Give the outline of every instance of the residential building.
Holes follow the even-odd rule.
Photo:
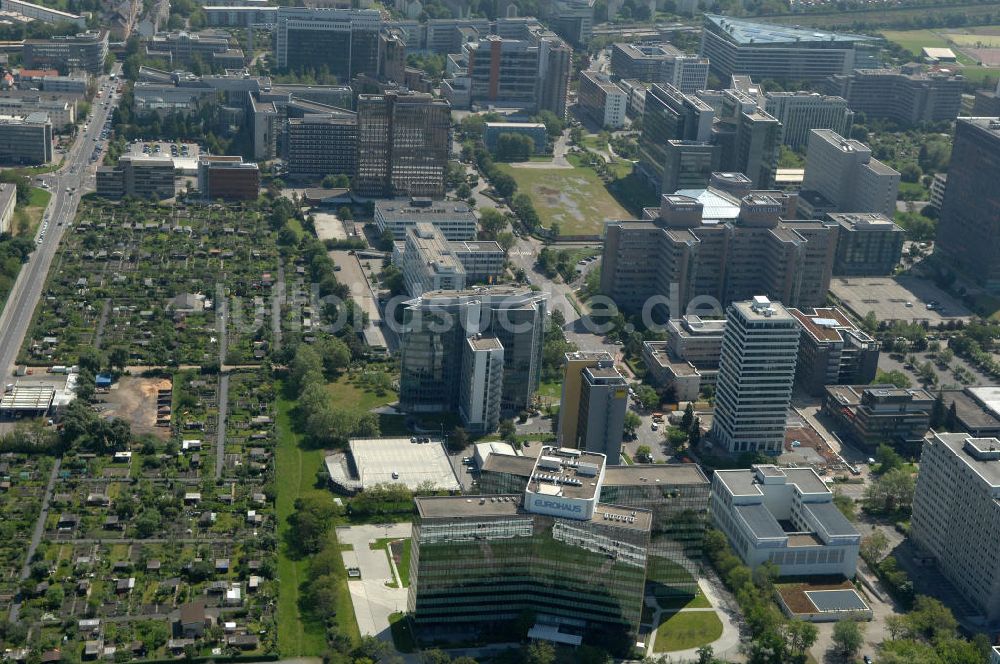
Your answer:
[[[389,91],[383,94],[360,94],[357,101],[357,171],[352,188],[359,195],[369,197],[394,197],[407,196],[444,198],[444,176],[450,148],[451,106],[446,100],[436,99],[430,94]]]
[[[374,203],[374,221],[380,234],[389,231],[394,238],[405,239],[407,230],[421,222],[429,222],[439,229],[448,240],[471,240],[476,238],[478,229],[476,216],[464,202],[442,201],[438,202],[423,198],[409,198],[411,199],[379,200]]]
[[[618,465],[607,464],[600,493],[602,502],[623,507],[649,510],[652,514],[651,537],[646,569],[647,591],[658,597],[668,597],[694,594],[697,590],[698,564],[702,556],[702,548],[707,519],[710,482],[696,464]],[[535,470],[535,458],[528,456],[507,456],[492,452],[480,465],[479,489],[486,494],[524,493]],[[572,454],[573,450],[561,449],[560,454]]]
[[[748,567],[755,569],[765,563],[773,564],[779,577],[838,576],[852,579],[855,575],[861,535],[843,515],[833,501],[834,494],[812,468],[783,468],[773,465],[755,465],[749,470],[717,470],[712,479],[710,509],[713,521],[726,536],[736,553]]]
[[[163,199],[175,197],[175,169],[173,160],[168,157],[138,156],[125,155],[119,158],[116,166],[99,166],[96,177],[96,189],[99,196],[118,199],[126,196],[150,199]]]
[[[240,68],[245,65],[244,54],[241,49],[230,48],[228,33],[221,31],[206,31],[199,33],[190,33],[185,30],[155,35],[147,41],[146,50],[148,56],[165,59],[173,66],[186,66],[197,60],[215,69],[226,68]]]
[[[46,113],[42,112],[32,112],[25,115],[0,115],[0,164],[13,165],[42,165],[52,161],[52,125]]]
[[[849,108],[846,100],[842,97],[821,95],[814,92],[772,92],[766,93],[765,111],[782,124],[782,144],[796,150],[806,148],[810,131],[814,129],[828,129],[842,136],[849,136],[853,122],[854,112]]]
[[[231,6],[205,5],[204,9],[207,25],[214,27],[229,28],[248,28],[258,26],[273,26],[277,25],[278,8],[273,6]]]
[[[300,118],[289,118],[285,126],[286,159],[290,176],[294,178],[320,179],[330,174],[344,174],[353,177],[357,164],[357,138],[358,126],[356,114],[346,111],[307,114]]]
[[[635,314],[648,305],[661,320],[713,310],[704,300],[725,304],[761,293],[792,306],[823,306],[829,288],[836,245],[836,228],[821,221],[795,221],[795,197],[780,192],[754,191],[740,198],[710,185],[707,189],[681,191],[661,197],[661,207],[644,210],[644,221],[616,221],[606,224],[601,279],[601,292],[613,298],[621,309]]]
[[[1000,176],[1000,118],[961,118],[957,121],[949,170],[938,223],[935,257],[945,266],[977,284],[995,292],[1000,291],[1000,215],[996,214],[1000,201],[1000,193],[994,184]]]
[[[671,85],[654,84],[646,93],[642,130],[639,141],[639,172],[643,174],[654,189],[668,194],[673,192],[662,190],[665,165],[667,161],[667,142],[673,140],[707,143],[711,137],[714,112],[712,108],[697,98],[682,93]]]
[[[370,9],[355,9],[280,7],[277,13],[275,35],[275,50],[278,69],[300,70],[318,70],[324,67],[340,81],[346,82],[361,74],[373,77],[378,76],[379,35],[381,20],[379,11]]]
[[[459,412],[463,424],[467,430],[475,434],[492,432],[497,429],[500,419],[503,381],[504,351],[502,344],[494,337],[473,337],[465,340],[462,359],[461,382],[459,393]]]
[[[2,183],[0,186],[0,233],[10,234],[12,230],[12,221],[17,200],[16,195],[16,186],[12,183]]]
[[[653,514],[647,510],[608,505],[600,501],[606,460],[598,454],[545,447],[534,465],[534,471],[523,493],[501,495],[417,497],[413,528],[407,608],[422,639],[432,641],[437,631],[480,633],[484,630],[515,629],[519,620],[532,616],[525,636],[578,645],[585,641],[624,654],[636,641],[646,582]]]
[[[260,172],[256,163],[246,162],[239,156],[224,156],[200,155],[198,165],[198,189],[207,200],[256,200],[260,192]]]
[[[887,119],[906,125],[953,121],[959,115],[965,83],[963,76],[948,72],[906,71],[896,68],[882,69],[857,69],[846,75],[831,76],[826,86],[829,93],[845,98],[851,110],[857,113],[864,113],[866,117]]]
[[[559,437],[563,446],[602,454],[616,461],[619,457],[624,434],[624,420],[627,407],[628,384],[615,367],[613,357],[605,351],[589,352],[579,351],[567,354],[559,417]]]
[[[930,427],[930,416],[934,397],[924,389],[897,388],[890,385],[831,385],[826,387],[823,408],[824,412],[832,417],[839,433],[844,439],[872,453],[880,444],[890,444],[906,454],[919,455],[920,444]]]
[[[634,79],[645,82],[669,84],[685,94],[693,94],[708,87],[707,82],[709,67],[709,61],[705,58],[686,54],[669,43],[636,44],[628,43],[616,43],[612,46],[611,59],[611,69],[616,78],[623,79]]]
[[[857,140],[844,138],[831,130],[815,129],[810,132],[803,185],[803,191],[815,191],[834,205],[837,211],[848,212],[878,212],[890,218],[894,215],[901,174],[872,157],[870,148]]]
[[[796,368],[796,381],[813,396],[823,396],[827,385],[846,385],[869,384],[875,379],[879,354],[879,343],[858,327],[837,307],[806,310],[789,308],[787,312],[797,319],[802,330],[800,338]]]
[[[839,226],[836,258],[834,266],[834,274],[838,276],[883,276],[892,274],[901,261],[905,231],[884,215],[880,213],[828,213],[828,218]]]
[[[728,309],[719,367],[716,395],[716,406],[711,433],[715,442],[732,452],[760,452],[779,454],[783,451],[786,420],[794,381],[799,339],[799,328],[796,320],[780,303],[772,302],[765,296],[757,296],[751,301],[733,303]]]
[[[485,148],[492,152],[496,151],[499,138],[501,134],[515,134],[529,137],[533,140],[535,154],[540,154],[546,151],[548,143],[548,136],[545,125],[541,123],[484,122],[483,139]]]
[[[717,377],[723,336],[726,323],[725,319],[704,319],[694,314],[670,320],[666,327],[667,340],[643,342],[642,356],[650,377],[658,385],[674,389],[676,401],[693,401],[698,399],[703,386],[714,385]]]
[[[920,471],[914,492],[911,525],[911,539],[931,557],[938,571],[952,583],[956,590],[984,619],[985,626],[995,626],[1000,620],[1000,568],[996,556],[996,534],[1000,528],[1000,440],[993,438],[976,438],[964,433],[934,433],[924,443],[921,455]]]
[[[785,26],[712,14],[705,14],[699,55],[709,59],[712,72],[725,81],[735,74],[748,75],[757,80],[770,79],[792,81],[802,80],[817,81],[835,74],[848,74],[856,68],[873,65],[879,41],[872,37]]]
[[[504,350],[504,373],[502,385],[501,413],[508,417],[528,408],[540,382],[542,342],[548,296],[519,287],[494,286],[456,291],[431,291],[403,304],[403,329],[400,336],[401,355],[400,406],[408,412],[454,412],[462,401],[460,395],[462,355],[455,352],[469,337],[497,338]]]
[[[99,75],[103,73],[108,51],[108,31],[78,33],[74,36],[58,36],[47,39],[25,39],[23,47],[23,66],[28,69],[56,68],[62,73],[67,73],[72,70],[83,70],[92,75]]]
[[[624,91],[612,82],[607,75],[591,71],[583,71],[580,75],[578,98],[578,104],[581,109],[603,128],[614,129],[619,129],[624,126],[627,101],[627,97]]]

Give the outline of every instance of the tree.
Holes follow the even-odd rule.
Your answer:
[[[953,400],[949,407],[945,420],[945,428],[949,431],[956,431],[960,428],[958,421],[956,404]]]
[[[328,374],[334,374],[345,368],[349,365],[351,357],[351,352],[347,345],[340,339],[331,337],[323,340],[319,345],[318,349],[322,356],[322,363],[324,371]]]
[[[860,547],[860,553],[864,560],[868,561],[870,564],[875,565],[879,562],[889,546],[888,538],[882,530],[876,529],[872,534],[862,539]]]
[[[465,429],[461,427],[454,427],[448,440],[448,447],[453,451],[460,451],[465,449],[469,443],[469,438]]]
[[[516,162],[527,161],[530,157],[535,148],[533,139],[525,135],[513,133],[501,133],[497,140],[497,145],[495,155],[496,161],[509,162]]]
[[[512,419],[503,419],[499,424],[498,432],[502,440],[507,441],[511,441],[516,439],[516,428]]]
[[[933,403],[930,418],[930,428],[939,429],[944,426],[946,419],[946,409],[944,404],[943,393],[939,390]]]
[[[638,461],[649,462],[651,459],[651,450],[650,446],[646,445],[639,445],[636,451],[636,460]]]
[[[701,425],[700,418],[695,417],[688,431],[688,445],[695,448],[700,442],[701,438]]]
[[[909,388],[912,384],[909,378],[902,371],[894,370],[886,372],[879,369],[875,378],[872,384],[890,384],[899,388]]]
[[[494,208],[486,208],[479,209],[480,219],[479,220],[483,235],[489,238],[495,239],[507,226],[507,221],[503,215]]]
[[[125,346],[117,345],[110,349],[108,356],[109,367],[116,368],[123,371],[128,366],[129,356],[128,350]]]
[[[793,654],[800,658],[804,657],[806,652],[813,646],[818,636],[818,628],[812,623],[797,619],[793,619],[784,624],[784,635],[789,648]]]
[[[904,465],[904,459],[893,448],[885,444],[881,444],[877,449],[875,458],[879,465],[879,474],[883,474],[889,471],[900,468]]]
[[[882,475],[866,487],[865,498],[868,509],[875,511],[892,512],[909,510],[912,503],[915,484],[913,476],[904,469],[894,469]]]
[[[835,624],[833,629],[832,640],[835,647],[848,658],[854,657],[863,644],[863,634],[861,625],[857,620],[851,619],[842,619]]]
[[[534,641],[527,647],[526,656],[526,664],[554,664],[556,657],[555,651],[553,647],[550,643],[543,641]]]
[[[644,409],[651,410],[660,405],[660,398],[655,389],[648,385],[639,385],[634,389],[635,393],[635,399],[641,404]]]
[[[683,430],[689,430],[694,420],[694,410],[693,405],[690,401],[685,408],[680,425]]]
[[[624,428],[625,434],[628,438],[634,437],[639,426],[641,426],[641,418],[633,411],[630,410],[626,412],[624,420]]]

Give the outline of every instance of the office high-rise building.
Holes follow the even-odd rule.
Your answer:
[[[444,175],[447,163],[450,140],[450,105],[446,100],[436,99],[431,94],[388,91],[383,94],[360,94],[357,103],[357,173],[352,187],[361,195],[371,197],[404,197],[409,196],[442,198],[444,194]]]
[[[842,136],[848,136],[853,123],[854,112],[849,108],[846,100],[841,97],[821,95],[813,92],[771,92],[766,94],[765,110],[782,124],[782,143],[794,149],[806,148],[811,129],[829,129]]]
[[[1000,202],[1000,195],[995,184],[1000,178],[1000,118],[960,118],[957,122],[948,175],[939,218],[935,256],[950,268],[976,283],[994,291],[1000,291]]]
[[[300,71],[326,69],[344,84],[361,73],[375,78],[379,72],[379,33],[381,25],[380,13],[375,10],[366,10],[323,8],[279,7],[277,17],[275,48],[278,68]]]
[[[546,318],[547,296],[522,288],[496,286],[457,291],[437,291],[427,292],[403,305],[403,330],[400,335],[401,355],[400,404],[403,409],[412,412],[444,412],[457,410],[463,398],[460,393],[463,353],[455,351],[464,347],[466,339],[478,336],[497,338],[503,350],[504,370],[501,395],[501,411],[504,416],[512,416],[529,407],[540,381],[543,330]]]
[[[566,354],[566,363],[560,409],[559,436],[564,446],[604,454],[614,460],[618,459],[624,431],[624,418],[627,407],[628,384],[615,367],[613,357],[605,351],[593,352],[578,351]]]
[[[600,502],[606,462],[603,455],[544,447],[535,463],[523,493],[475,496],[416,497],[417,514],[413,528],[407,608],[423,638],[433,639],[434,630],[476,632],[516,629],[517,623],[531,617],[522,635],[570,644],[592,643],[622,655],[634,644],[641,616],[649,556],[652,514],[648,509],[626,508]]]
[[[829,129],[815,129],[810,132],[802,191],[815,191],[832,204],[838,212],[878,212],[890,218],[894,216],[900,180],[900,173],[872,157],[870,148],[857,140],[845,138]]]
[[[25,39],[23,47],[23,64],[26,69],[42,69],[51,67],[66,73],[71,70],[81,69],[93,75],[103,74],[108,51],[109,33],[105,30],[82,33],[73,36],[58,36],[47,39]]]
[[[328,113],[312,113],[300,118],[289,118],[285,130],[286,159],[290,176],[319,179],[331,174],[342,174],[353,176],[356,170],[357,150],[357,115],[346,110]]]
[[[826,385],[868,384],[874,381],[879,355],[879,343],[855,324],[839,308],[818,308],[807,310],[789,308],[787,312],[797,319],[802,329],[796,366],[796,379],[802,387],[814,396],[822,396]]]
[[[783,448],[787,415],[794,381],[799,339],[799,324],[780,303],[772,302],[765,296],[755,296],[751,301],[735,302],[728,309],[717,383],[716,407],[711,434],[716,443],[733,452],[760,452],[779,454]]]
[[[664,180],[664,166],[667,160],[667,142],[673,140],[691,141],[705,143],[710,140],[714,113],[712,107],[695,97],[685,95],[672,86],[655,84],[647,91],[645,99],[645,110],[639,144],[639,171],[644,174],[651,186],[659,192]]]
[[[578,104],[582,110],[601,126],[613,129],[619,129],[624,125],[627,102],[627,96],[625,92],[611,81],[607,75],[591,71],[584,71],[580,73]]]
[[[634,79],[645,82],[669,84],[686,94],[693,94],[699,90],[706,89],[710,61],[702,57],[685,54],[669,43],[650,44],[617,43],[613,45],[611,56],[611,68],[614,75],[621,79]]]
[[[929,73],[896,69],[858,69],[846,75],[831,77],[827,82],[827,91],[846,99],[849,106],[855,113],[863,113],[868,118],[884,118],[906,125],[951,121],[957,118],[961,109],[965,80],[960,76],[945,72]]]
[[[694,141],[668,140],[664,149],[663,178],[660,190],[665,193],[673,193],[680,190],[705,188],[709,183],[713,172],[719,171],[721,147],[713,144]]]
[[[0,115],[0,164],[33,165],[43,165],[53,160],[53,127],[46,112],[33,112],[26,115]]]
[[[837,235],[835,226],[816,220],[795,220],[795,197],[772,191],[753,191],[741,198],[711,186],[707,189],[685,190],[661,197],[661,207],[644,209],[644,221],[619,221],[607,223],[601,275],[601,292],[613,298],[621,309],[636,314],[649,304],[655,316],[666,306],[670,317],[706,313],[704,309],[688,310],[689,304],[709,296],[723,305],[761,293],[792,306],[821,306],[825,301],[832,273]]]
[[[1000,621],[1000,564],[996,557],[996,540],[1000,525],[1000,442],[995,438],[976,438],[964,433],[935,433],[925,440],[920,458],[921,462],[913,500],[912,527],[911,534],[913,541],[933,558],[938,570],[951,582],[962,596],[992,625]]]
[[[877,213],[828,213],[828,218],[839,226],[836,261],[834,267],[834,274],[848,276],[882,276],[892,274],[901,261],[905,231],[884,215]]]
[[[499,340],[493,337],[474,337],[466,339],[463,351],[461,381],[459,392],[459,410],[463,423],[468,430],[474,433],[488,433],[496,430],[500,421],[504,359],[504,350]]]
[[[835,74],[849,74],[854,68],[873,66],[878,46],[877,39],[868,36],[836,33],[778,25],[705,13],[700,55],[709,59],[711,69],[722,81],[729,80],[732,75],[748,75],[758,80],[768,79],[785,80],[821,80]]]

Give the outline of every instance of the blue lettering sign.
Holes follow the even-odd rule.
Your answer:
[[[551,509],[577,514],[582,512],[582,506],[577,504],[572,504],[548,500],[536,499],[535,505]]]

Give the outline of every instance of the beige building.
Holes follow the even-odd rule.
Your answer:
[[[873,157],[868,146],[854,139],[846,139],[832,130],[824,129],[815,129],[810,131],[808,143],[803,191],[815,191],[832,204],[837,211],[848,212],[878,212],[890,218],[894,215],[901,174]]]
[[[963,433],[933,433],[924,443],[914,497],[911,524],[911,538],[923,551],[933,557],[938,569],[985,619],[987,625],[994,626],[1000,621],[1000,561],[997,544],[997,534],[1000,530],[1000,441],[995,438],[975,438]]]
[[[614,358],[605,351],[592,352],[578,351],[566,354],[566,364],[560,409],[559,436],[563,446],[605,454],[614,459],[618,458],[623,437],[628,387],[625,380],[614,366]]]
[[[726,319],[703,319],[698,316],[691,315],[669,321],[666,327],[667,340],[643,342],[643,359],[651,377],[657,384],[674,388],[677,401],[691,401],[697,399],[703,385],[714,385],[717,377],[723,335]]]

